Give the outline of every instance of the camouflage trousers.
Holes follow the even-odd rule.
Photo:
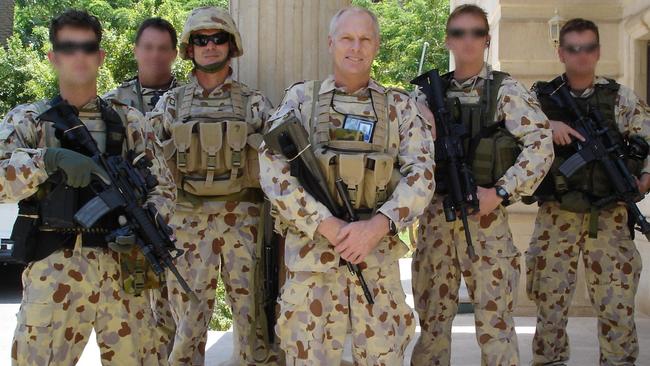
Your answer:
[[[170,328],[169,322],[173,322],[175,326],[175,335],[169,359],[170,365],[204,365],[208,326],[214,309],[217,284],[219,274],[223,281],[232,311],[235,340],[233,359],[237,365],[277,364],[278,356],[265,344],[262,330],[254,326],[255,306],[254,267],[256,263],[255,251],[258,232],[259,206],[251,203],[217,202],[221,206],[207,213],[195,211],[178,210],[172,220],[177,239],[177,245],[186,251],[175,261],[180,273],[199,298],[199,302],[195,303],[185,294],[174,276],[167,272],[167,293],[172,320],[168,319],[165,314],[159,314],[160,319]],[[158,310],[165,307],[157,306]]]
[[[469,225],[476,254],[478,259],[472,260],[469,256],[465,237],[461,221],[446,222],[442,204],[442,196],[432,202],[421,217],[417,245],[412,264],[412,282],[415,304],[421,327],[421,334],[413,350],[412,365],[450,365],[451,337],[452,323],[458,308],[461,273],[465,280],[475,311],[476,338],[481,349],[481,364],[486,365],[519,365],[518,347],[512,314],[520,271],[519,262],[520,255],[513,243],[512,236],[507,221],[507,212],[501,205],[493,212],[481,218],[475,216],[469,217]]]
[[[642,266],[640,256],[627,228],[627,213],[624,207],[600,211],[598,218],[598,237],[594,239],[588,236],[591,215],[568,212],[560,209],[558,203],[548,202],[541,205],[537,215],[534,232],[526,256],[528,297],[537,304],[537,324],[533,344],[533,363],[537,365],[566,362],[570,355],[569,340],[566,331],[569,307],[576,287],[578,258],[582,251],[587,287],[592,305],[598,315],[598,333],[601,365],[633,365],[636,359],[639,349],[634,319],[635,298]]]
[[[405,302],[405,296],[400,280],[398,263],[394,262],[382,267],[367,268],[363,270],[363,275],[374,298],[374,306],[367,303],[357,277],[344,266],[328,272],[288,272],[286,281],[281,291],[280,300],[280,313],[275,329],[286,357],[286,366],[308,365],[340,365],[345,339],[350,327],[352,336],[352,354],[356,365],[385,365],[390,366],[403,364],[404,352],[415,330],[415,323],[413,311]]]
[[[12,347],[12,365],[74,365],[79,359],[93,329],[99,346],[102,365],[166,365],[167,361],[160,351],[160,343],[156,340],[155,325],[146,293],[137,297],[125,293],[121,287],[120,270],[117,254],[107,249],[93,248],[81,248],[78,243],[76,249],[60,249],[44,259],[30,263],[22,274],[23,295]]]

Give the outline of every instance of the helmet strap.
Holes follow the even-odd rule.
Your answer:
[[[192,60],[194,65],[195,69],[198,70],[208,73],[216,73],[220,71],[227,65],[230,60],[230,57],[227,57],[225,60],[218,62],[206,65],[201,65],[197,63],[194,59]]]

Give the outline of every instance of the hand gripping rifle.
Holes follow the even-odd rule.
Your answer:
[[[307,192],[326,206],[335,217],[345,220],[345,216],[326,186],[326,179],[320,168],[319,163],[312,149],[307,132],[298,119],[293,114],[289,114],[282,120],[277,122],[279,125],[268,132],[264,137],[265,144],[275,152],[282,153],[291,165],[291,175],[296,177]],[[375,304],[361,270],[358,265],[344,261],[350,271],[356,275],[360,282],[365,297],[369,304]],[[350,203],[346,195],[341,195],[342,202]],[[352,215],[346,219],[350,220],[357,216]]]
[[[435,143],[435,154],[436,160],[444,163],[447,168],[444,175],[446,189],[448,193],[443,202],[443,207],[447,223],[457,220],[457,211],[462,221],[470,258],[476,258],[468,223],[468,215],[478,211],[479,204],[477,189],[471,168],[466,161],[465,151],[463,142],[468,133],[464,125],[454,120],[445,103],[443,82],[437,70],[432,70],[413,79],[411,83],[419,87],[426,97],[428,107],[434,113],[437,137]]]
[[[40,118],[54,123],[54,127],[61,138],[83,148],[108,174],[109,182],[92,181],[100,187],[98,194],[74,214],[74,220],[84,228],[89,228],[108,213],[118,211],[123,217],[119,219],[121,227],[106,236],[106,240],[110,242],[126,240],[137,245],[157,275],[163,274],[164,268],[168,268],[177,279],[185,292],[194,301],[198,301],[196,295],[179,273],[173,262],[174,259],[183,254],[183,250],[176,248],[172,229],[168,226],[152,204],[145,205],[148,193],[158,185],[158,181],[149,170],[151,163],[146,157],[136,158],[133,151],[128,152],[127,159],[118,155],[106,156],[100,151],[95,140],[78,116],[76,108],[65,102],[60,102],[42,114]],[[115,113],[114,118],[120,118]]]
[[[575,129],[585,138],[585,142],[575,140],[574,142],[577,152],[559,166],[559,171],[566,177],[570,177],[587,164],[591,162],[596,161],[600,163],[614,189],[614,194],[609,197],[605,197],[594,203],[595,207],[603,207],[611,203],[620,201],[624,202],[635,224],[635,228],[643,234],[650,240],[650,224],[637,206],[636,201],[644,196],[639,192],[634,175],[629,170],[625,161],[625,153],[622,147],[613,139],[605,125],[602,113],[597,109],[592,109],[590,114],[584,114],[571,95],[567,84],[563,83],[556,91],[559,104],[565,106],[573,115]],[[646,148],[643,159],[648,158],[647,143]]]

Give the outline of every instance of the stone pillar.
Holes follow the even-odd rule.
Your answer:
[[[14,10],[14,0],[0,0],[0,9],[2,9],[2,13],[0,15],[0,45],[4,45],[7,39],[11,36],[13,32]]]
[[[331,71],[331,64],[327,44],[327,37],[330,19],[339,8],[350,5],[351,0],[324,0],[314,1],[292,0],[230,0],[230,9],[242,35],[244,51],[244,55],[234,62],[235,78],[254,88],[264,91],[275,106],[279,103],[285,88],[298,81],[326,77]]]

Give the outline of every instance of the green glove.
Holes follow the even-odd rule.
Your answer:
[[[71,150],[63,148],[47,148],[43,157],[46,171],[50,174],[60,170],[65,174],[68,186],[75,188],[80,188],[88,186],[91,180],[91,174],[94,174],[108,184],[110,181],[107,174],[104,169],[97,165],[93,159],[89,157]]]

